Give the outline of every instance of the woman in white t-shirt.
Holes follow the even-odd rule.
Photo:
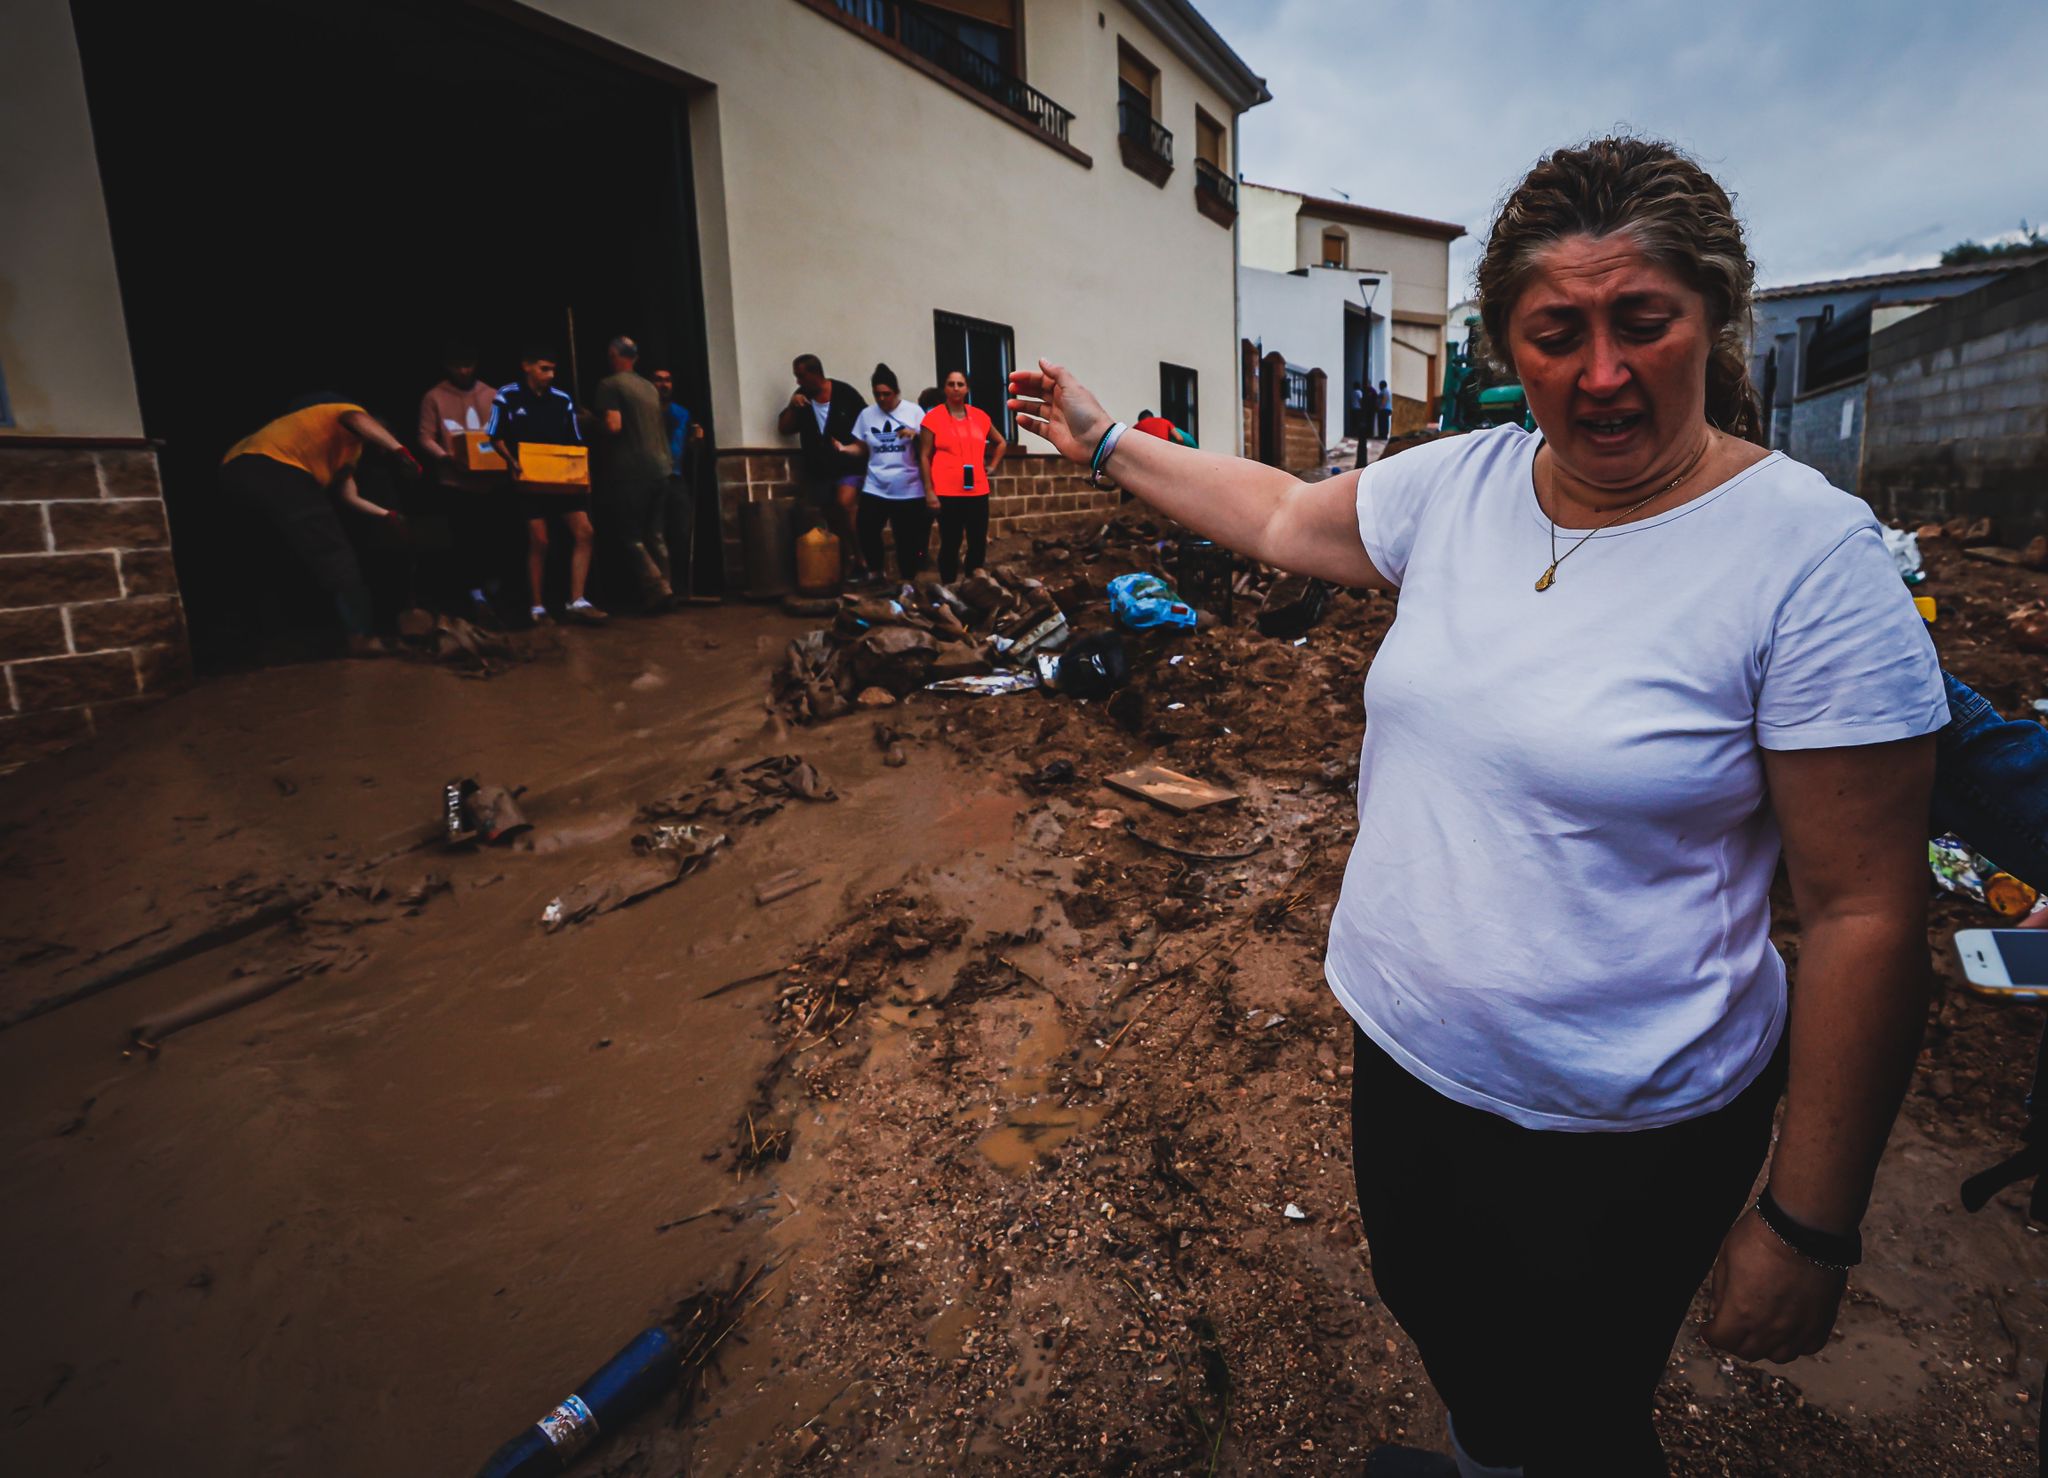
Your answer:
[[[875,399],[860,414],[853,427],[854,440],[862,447],[867,466],[856,513],[856,536],[866,569],[879,577],[884,569],[882,531],[886,525],[893,538],[899,571],[905,580],[914,579],[926,562],[936,500],[928,495],[919,467],[918,438],[924,412],[903,401],[895,373],[884,363],[877,364],[870,381]]]
[[[1202,534],[1282,568],[1401,593],[1397,615],[1367,677],[1357,836],[1330,931],[1325,976],[1355,1024],[1354,1165],[1377,1288],[1417,1346],[1449,1410],[1464,1472],[1662,1472],[1650,1400],[1694,1292],[1712,1269],[1711,1343],[1745,1358],[1787,1361],[1821,1348],[1833,1324],[1878,1160],[1914,1059],[1926,1003],[1924,823],[1944,693],[1934,652],[1865,504],[1761,445],[1745,363],[1753,269],[1727,194],[1670,146],[1622,137],[1556,153],[1541,161],[1501,207],[1477,273],[1486,332],[1524,384],[1538,433],[1508,427],[1438,441],[1325,482],[1125,434],[1070,373],[1050,363],[1011,377],[1021,424]],[[1771,878],[1782,853],[1803,927],[1797,999],[1769,937]],[[1451,1472],[1450,1458],[1384,1449],[1367,1472]],[[1782,1087],[1786,1111],[1764,1191],[1751,1202]]]

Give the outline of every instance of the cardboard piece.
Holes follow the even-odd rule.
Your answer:
[[[456,467],[475,472],[503,472],[509,469],[504,457],[489,441],[488,434],[482,431],[467,430],[455,433],[451,450]]]
[[[542,488],[556,487],[568,490],[581,490],[590,487],[587,447],[524,442],[518,445],[521,482],[536,485]]]
[[[1179,814],[1184,814],[1239,800],[1236,793],[1160,766],[1147,765],[1109,776],[1104,782],[1112,788]]]

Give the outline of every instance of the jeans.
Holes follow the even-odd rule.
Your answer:
[[[2048,888],[2048,730],[2031,721],[2003,719],[1987,700],[1944,671],[1951,721],[1936,735],[1937,759],[1931,822],[1934,833],[1954,833],[2001,868],[2037,888]]]

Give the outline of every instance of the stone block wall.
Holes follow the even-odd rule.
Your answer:
[[[0,438],[0,724],[0,770],[90,736],[127,709],[177,688],[189,678],[189,649],[153,449],[147,447],[107,449],[12,445]]]
[[[1852,493],[1861,493],[1858,483],[1865,421],[1866,381],[1861,377],[1796,398],[1790,413],[1787,454],[1822,473],[1833,486]]]
[[[2048,262],[1944,301],[1872,336],[1860,491],[1882,515],[1914,522],[1963,514],[1994,518],[2004,543],[2017,544],[2048,530]]]
[[[1064,519],[1092,513],[1107,517],[1121,505],[1118,491],[1090,487],[1085,470],[1051,454],[1011,453],[991,482],[990,536],[1032,533]],[[794,452],[781,450],[737,449],[720,454],[716,469],[725,568],[730,589],[741,592],[746,584],[740,509],[746,503],[776,497],[797,498],[800,493]],[[809,525],[808,507],[798,509],[798,531]]]

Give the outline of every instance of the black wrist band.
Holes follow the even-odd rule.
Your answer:
[[[1844,1272],[1861,1263],[1862,1243],[1860,1232],[1852,1232],[1845,1235],[1828,1233],[1806,1226],[1790,1217],[1776,1201],[1767,1184],[1760,1193],[1754,1208],[1766,1227],[1794,1252],[1806,1260],[1827,1269]]]

